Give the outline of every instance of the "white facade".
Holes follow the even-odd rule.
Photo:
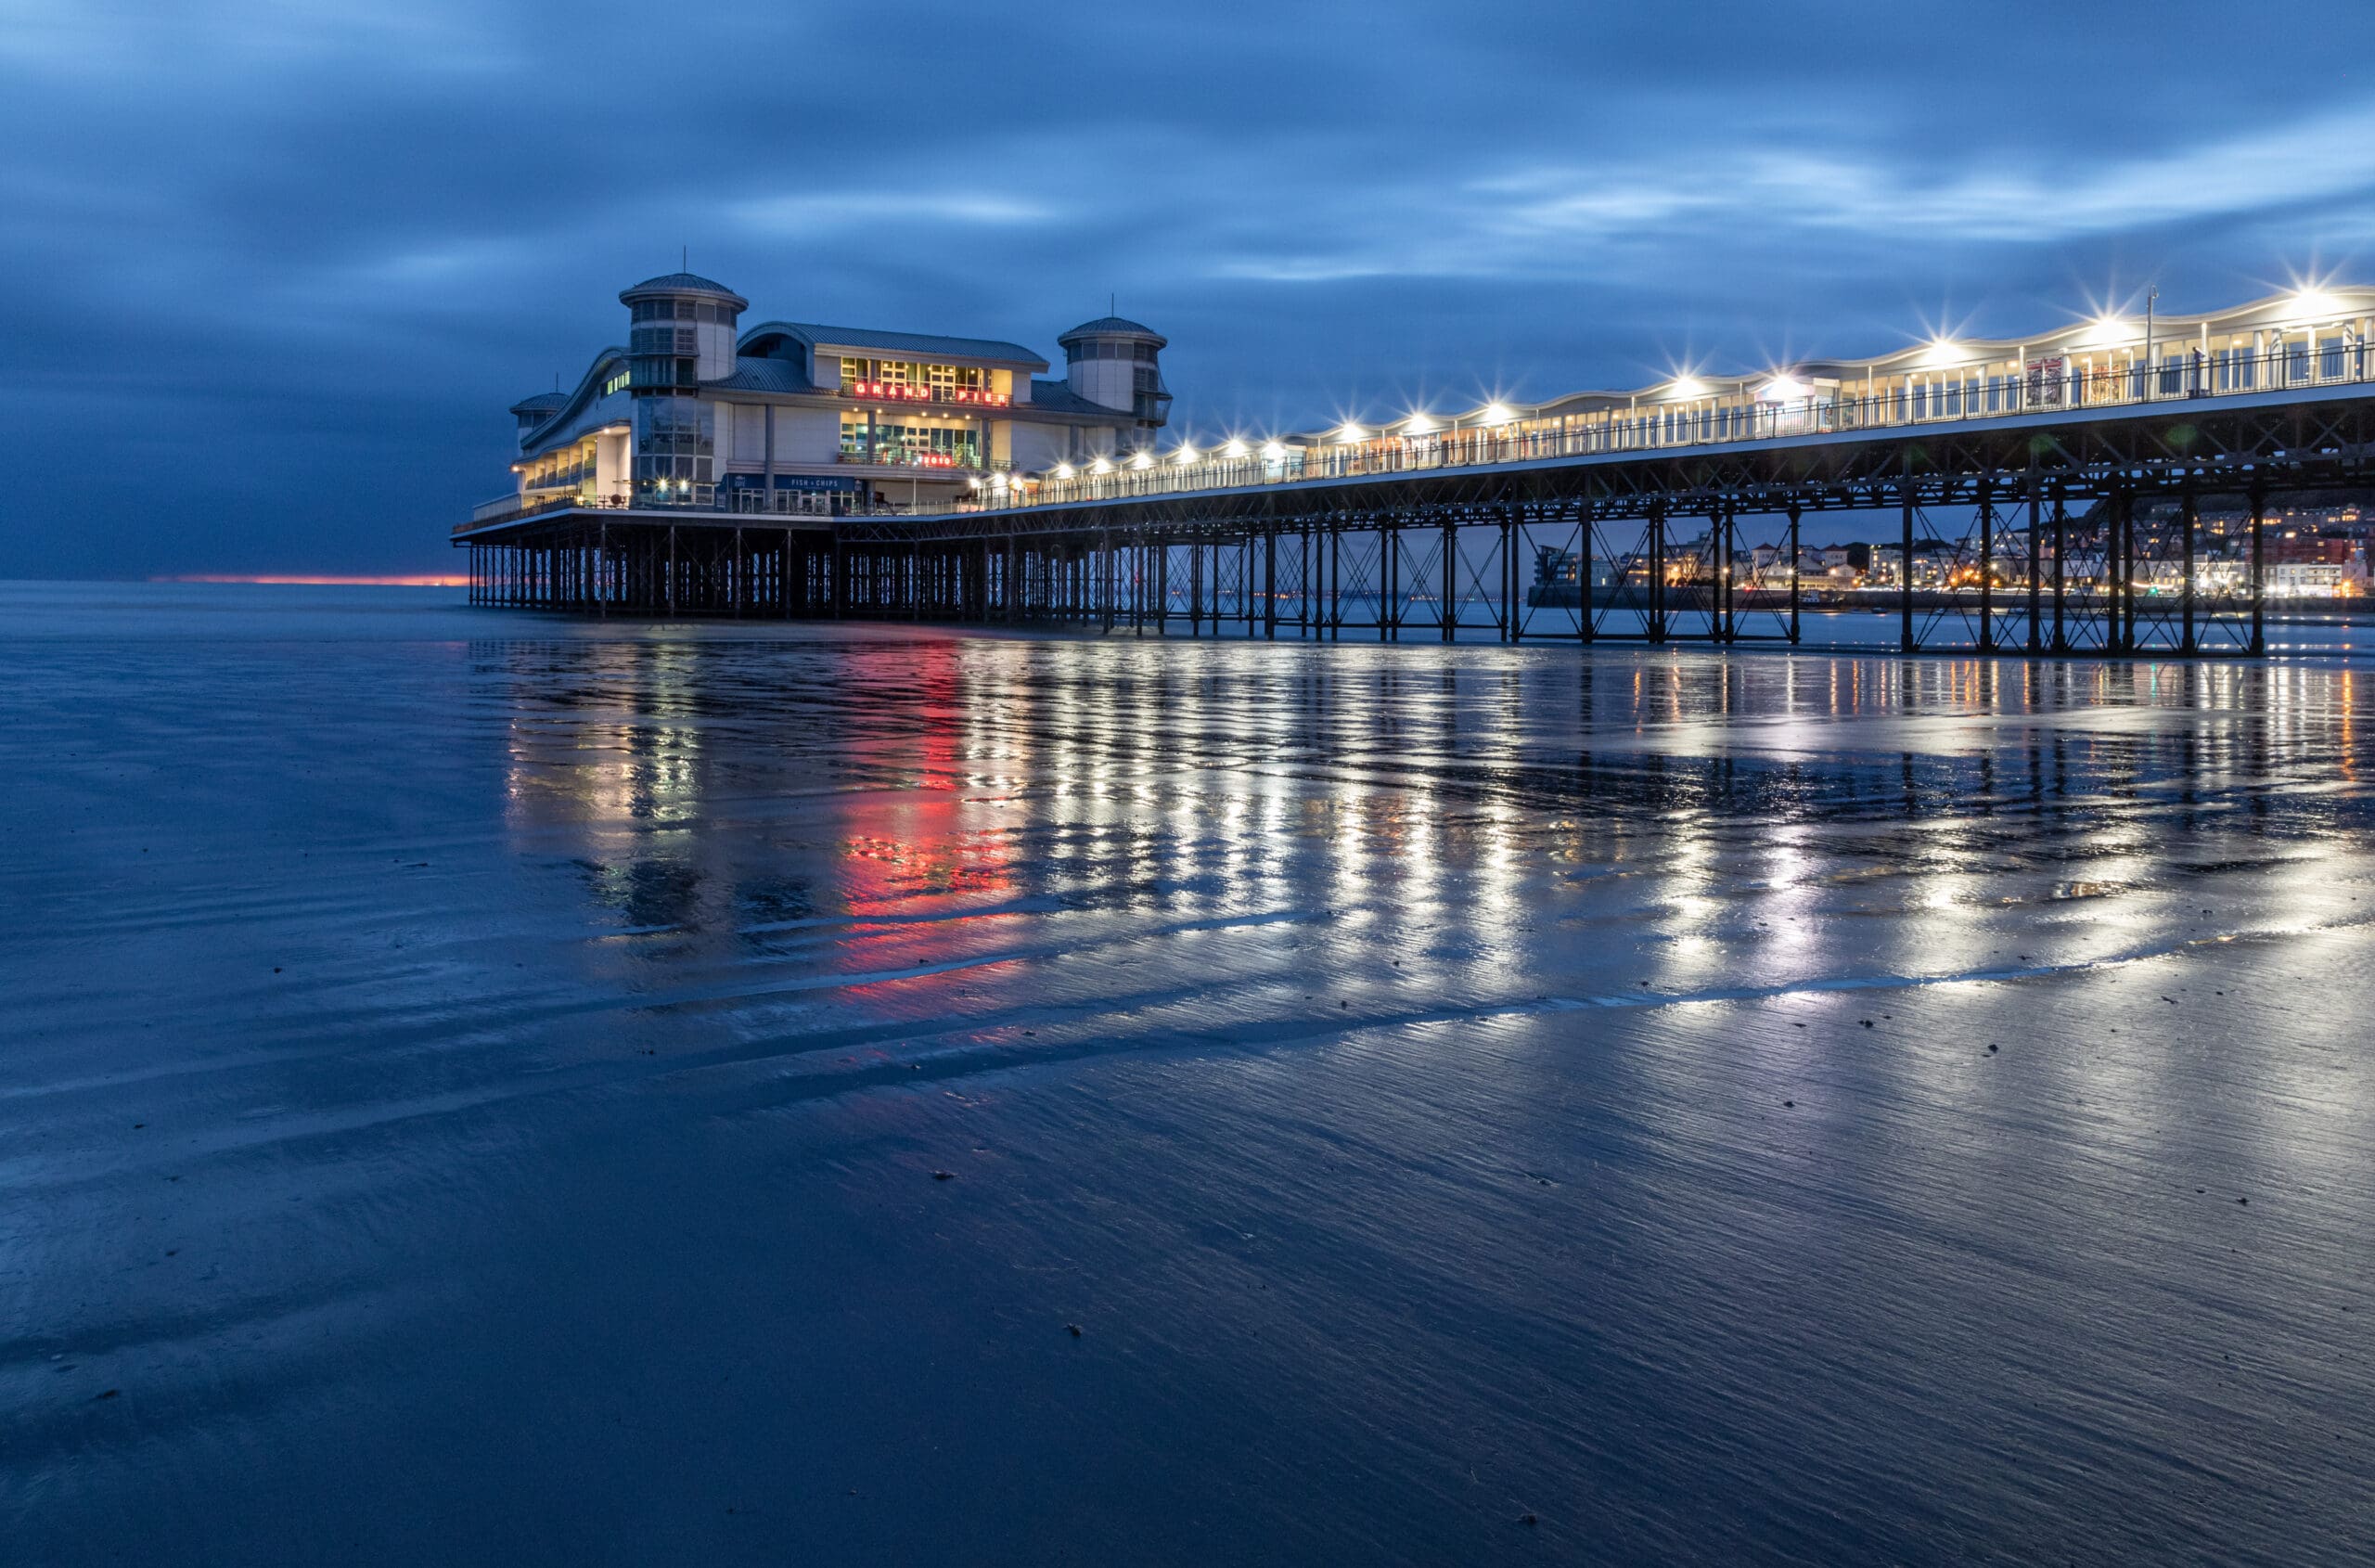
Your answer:
[[[642,282],[620,294],[630,314],[628,345],[603,351],[572,393],[539,394],[513,406],[521,443],[513,506],[677,507],[784,513],[929,509],[1004,494],[1012,475],[1149,450],[1168,411],[1156,356],[1164,341],[1145,327],[1107,317],[1066,333],[1067,379],[1034,381],[1049,362],[1013,342],[773,322],[746,327],[747,300],[712,280],[679,273]]]

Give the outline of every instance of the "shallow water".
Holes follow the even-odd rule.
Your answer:
[[[909,629],[591,625],[465,610],[423,590],[0,587],[0,744],[7,757],[0,1084],[0,1532],[24,1562],[2357,1562],[2375,1547],[2375,1078],[2370,668],[2346,659],[2225,665],[956,636]]]

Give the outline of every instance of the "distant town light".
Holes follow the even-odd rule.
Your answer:
[[[1919,362],[1926,367],[1945,367],[1961,364],[1967,356],[1967,352],[1963,345],[1948,338],[1937,338],[1932,341]]]
[[[1810,395],[1810,388],[1804,383],[1785,374],[1777,374],[1759,392],[1760,398],[1766,401],[1784,402],[1801,400]]]
[[[1243,440],[1232,439],[1226,443],[1222,450],[1223,456],[1231,458],[1241,458],[1248,455],[1248,449]]]
[[[1275,441],[1265,442],[1261,450],[1262,456],[1267,461],[1279,461],[1284,459],[1287,454],[1283,445]]]
[[[1693,376],[1685,375],[1676,377],[1670,384],[1669,389],[1674,395],[1684,398],[1695,398],[1706,395],[1709,390],[1705,382]]]
[[[1184,444],[1177,449],[1174,458],[1180,466],[1188,466],[1198,460],[1198,453],[1191,444]]]
[[[1496,426],[1512,422],[1516,416],[1506,406],[1497,401],[1487,404],[1482,412],[1481,417],[1484,424]]]
[[[1075,471],[1069,463],[1059,463],[1056,469],[1056,477],[1061,481],[1069,481],[1075,477]]]
[[[1152,455],[1145,450],[1140,450],[1134,455],[1130,463],[1132,469],[1141,470],[1152,468],[1154,460]]]
[[[1110,474],[1112,470],[1112,466],[1106,458],[1099,456],[1092,466],[1092,474],[1102,475]]]
[[[1439,428],[1424,412],[1410,415],[1405,424],[1406,432],[1412,434],[1429,433]]]
[[[1357,443],[1367,439],[1367,433],[1357,424],[1348,421],[1337,432],[1340,440],[1349,443]]]

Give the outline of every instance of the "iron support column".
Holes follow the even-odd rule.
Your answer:
[[[2194,480],[2189,476],[2183,486],[2181,504],[2182,546],[2181,550],[2181,648],[2187,653],[2194,652],[2197,644],[2195,585],[2195,533],[2198,521],[2198,500]]]
[[[2264,560],[2264,521],[2266,495],[2264,485],[2255,482],[2250,494],[2251,518],[2251,651],[2256,655],[2265,652],[2264,600],[2265,597]]]
[[[2119,529],[2124,537],[2118,546],[2121,568],[2119,574],[2119,600],[2121,604],[2121,645],[2129,653],[2135,653],[2135,489],[2122,486],[2119,495]]]
[[[1901,482],[1902,527],[1901,532],[1900,592],[1901,651],[1909,653],[1915,650],[1916,643],[1913,585],[1914,526],[1914,497],[1911,480],[1911,456],[1908,449],[1904,459],[1904,476]]]
[[[2040,550],[2041,496],[2035,465],[2033,457],[2027,483],[2028,509],[2026,586],[2027,610],[2026,650],[2033,655],[2041,651],[2042,638],[2040,618],[2041,599],[2040,584],[2041,554]]]
[[[2069,647],[2065,616],[2066,605],[2066,554],[2067,532],[2066,489],[2057,482],[2053,501],[2052,521],[2053,538],[2053,625],[2051,646],[2056,654],[2066,652]]]
[[[1648,640],[1653,644],[1663,644],[1665,634],[1664,607],[1665,570],[1664,506],[1662,498],[1652,499],[1649,522],[1650,555],[1650,610],[1647,629]]]
[[[1342,533],[1341,524],[1331,520],[1329,529],[1328,570],[1329,590],[1328,623],[1329,641],[1340,641],[1342,625],[1341,585],[1341,555]]]
[[[1577,570],[1579,591],[1579,647],[1588,647],[1595,639],[1593,550],[1594,520],[1590,501],[1578,503],[1577,516],[1579,548]]]
[[[1737,625],[1734,575],[1735,536],[1735,506],[1727,501],[1722,508],[1720,519],[1718,577],[1720,585],[1722,613],[1722,641],[1728,646],[1737,639]]]
[[[1982,652],[1992,652],[1995,649],[1993,615],[1992,570],[1994,545],[1994,512],[1991,482],[1983,480],[1981,483],[1980,517],[1981,540],[1980,556],[1980,611],[1979,644]]]
[[[1513,644],[1522,639],[1518,614],[1518,573],[1515,552],[1517,542],[1516,508],[1505,508],[1501,526],[1501,570],[1503,640]]]
[[[1446,520],[1443,525],[1442,602],[1442,640],[1446,643],[1454,641],[1457,609],[1456,570],[1457,558],[1457,525],[1455,521]]]
[[[1265,640],[1275,640],[1277,628],[1277,531],[1274,526],[1264,529],[1264,601],[1263,619]]]

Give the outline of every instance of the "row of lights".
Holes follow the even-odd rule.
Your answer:
[[[2272,324],[2278,327],[2303,326],[2331,319],[2345,313],[2345,304],[2331,293],[2313,287],[2295,290],[2284,300],[2285,313]],[[2104,314],[2088,324],[2086,335],[2071,342],[2073,348],[2105,348],[2138,341],[2144,336],[2143,328],[2131,318]],[[1965,343],[1942,336],[1930,341],[1918,363],[1922,368],[1946,368],[1966,363],[1971,352]],[[1810,395],[1810,389],[1785,373],[1777,373],[1757,394],[1762,401],[1791,402]],[[1690,398],[1706,395],[1711,389],[1698,378],[1686,374],[1675,378],[1666,389],[1676,397]]]
[[[2345,307],[2334,295],[2314,288],[2295,290],[2285,302],[2289,312],[2277,325],[2301,325],[2339,315]],[[2095,320],[2089,336],[2073,346],[2100,347],[2132,341],[2143,335],[2133,321],[2107,315]],[[1775,372],[1755,392],[1760,402],[1788,404],[1812,398],[1815,388],[1786,372]],[[1950,338],[1933,339],[1919,362],[1924,367],[1946,367],[1964,362],[1967,347]],[[1496,399],[1476,412],[1474,428],[1496,429],[1515,423],[1519,416]],[[1408,436],[1435,433],[1446,425],[1425,412],[1414,412],[1399,422],[1398,432]],[[1673,395],[1685,398],[1705,397],[1712,390],[1707,382],[1686,373],[1672,379],[1665,389]],[[1374,432],[1349,419],[1331,433],[1340,443],[1355,443],[1395,432],[1390,426]],[[1244,441],[1231,439],[1216,450],[1221,458],[1243,458],[1252,451]],[[1184,468],[1203,459],[1195,445],[1186,443],[1172,454],[1172,460]],[[1154,455],[1141,449],[1126,460],[1127,469],[1143,472],[1157,466]],[[1287,455],[1284,445],[1273,440],[1261,444],[1261,456],[1267,461],[1281,461]],[[1087,467],[1091,477],[1114,473],[1116,464],[1100,456]],[[1073,465],[1061,462],[1052,472],[1059,482],[1080,477]],[[1006,475],[993,478],[998,488],[1006,488]],[[1446,421],[1453,430],[1460,427],[1459,416]]]
[[[1213,456],[1225,460],[1240,460],[1255,455],[1256,449],[1242,440],[1231,438],[1215,450]],[[1172,453],[1172,460],[1184,468],[1204,459],[1205,455],[1191,443],[1185,443]],[[1268,462],[1284,461],[1289,452],[1283,444],[1274,440],[1264,442],[1258,449],[1260,457]],[[1156,466],[1155,454],[1141,449],[1131,456],[1123,466],[1141,472]],[[1094,477],[1115,472],[1115,463],[1101,456],[1091,462],[1086,471]],[[1072,480],[1080,472],[1070,463],[1059,463],[1053,473],[1058,480]]]

